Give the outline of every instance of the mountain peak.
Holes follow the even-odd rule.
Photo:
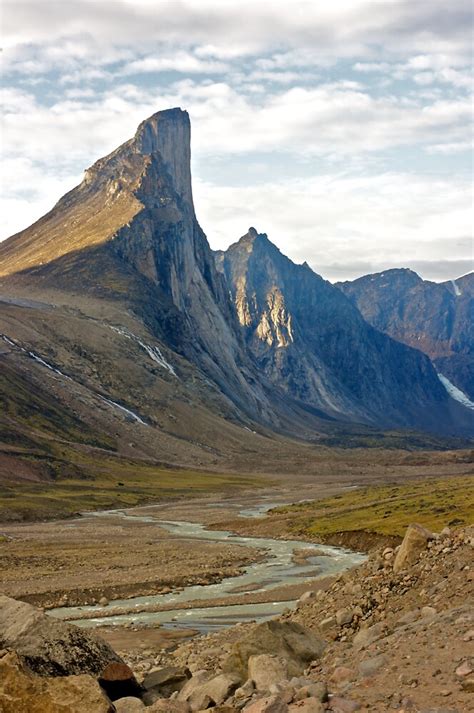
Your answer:
[[[368,274],[352,280],[342,281],[335,284],[343,290],[351,290],[353,286],[369,284],[377,285],[382,284],[400,285],[413,287],[423,283],[423,279],[414,271],[409,268],[390,268],[383,271]]]
[[[191,173],[190,167],[191,153],[190,149],[191,133],[190,121],[188,112],[178,108],[171,109],[157,112],[140,124],[131,143],[134,152],[146,155],[152,155],[159,154],[163,160],[170,175],[172,176],[175,190],[185,201],[192,203]]]
[[[260,244],[266,243],[273,246],[266,233],[259,233],[255,227],[250,227],[245,235],[242,236],[237,243],[233,244],[236,246],[241,245],[247,246],[247,248],[252,250],[255,243]]]
[[[187,132],[187,136],[180,137],[188,140],[190,144],[190,121],[188,112],[179,108],[173,108],[168,110],[158,111],[140,123],[135,134],[132,144],[137,151],[146,154],[151,154],[162,151],[166,138],[177,139],[179,132]]]
[[[48,264],[62,256],[110,241],[139,214],[168,206],[167,214],[169,218],[172,205],[192,218],[194,214],[191,181],[190,119],[188,113],[178,108],[156,112],[140,124],[134,136],[105,157],[98,159],[85,173],[81,184],[61,198],[54,208],[32,226],[3,242],[0,248],[0,275]]]

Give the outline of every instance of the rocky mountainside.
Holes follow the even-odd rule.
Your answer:
[[[425,280],[409,269],[393,269],[379,273],[365,276],[351,282],[338,283],[338,287],[356,304],[365,319],[377,329],[404,343],[416,348],[430,356],[438,371],[474,402],[474,272],[452,281],[437,283]]]
[[[86,290],[98,298],[110,298],[127,302],[168,346],[197,364],[235,402],[252,412],[257,412],[262,398],[257,382],[248,386],[245,376],[245,358],[237,341],[232,314],[222,279],[218,274],[205,236],[196,220],[192,196],[190,164],[190,124],[187,112],[175,109],[155,114],[139,126],[134,137],[87,170],[81,184],[63,197],[49,213],[29,228],[0,244],[0,275],[18,277],[4,281],[7,292],[11,283],[55,288],[74,293]]]
[[[424,424],[429,429],[429,413],[449,408],[445,390],[439,381],[430,361],[414,350],[394,341],[370,326],[353,305],[338,289],[313,272],[307,264],[297,265],[286,257],[262,234],[251,228],[249,232],[227,250],[216,254],[217,264],[228,282],[240,326],[247,346],[259,368],[275,386],[282,388],[292,397],[307,405],[339,418],[384,423]]]
[[[447,395],[428,358],[369,327],[348,299],[312,272],[309,267],[292,265],[267,239],[252,232],[223,256],[219,270],[194,211],[190,166],[190,125],[188,113],[176,108],[154,114],[140,125],[134,137],[87,170],[81,184],[63,197],[50,212],[33,225],[0,244],[0,292],[4,357],[25,381],[35,381],[33,371],[49,369],[55,382],[54,394],[92,427],[110,434],[110,424],[93,418],[99,401],[136,424],[133,437],[120,436],[121,443],[131,443],[136,452],[173,462],[192,431],[192,447],[205,450],[204,459],[219,457],[222,448],[238,449],[238,440],[230,433],[225,446],[220,434],[228,431],[223,418],[251,432],[260,427],[313,440],[340,427],[351,430],[353,424],[430,430],[437,433],[469,435],[469,411]],[[3,401],[9,404],[18,397],[12,389]]]

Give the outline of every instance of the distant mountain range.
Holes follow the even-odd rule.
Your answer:
[[[237,448],[232,427],[251,440],[256,431],[317,441],[330,434],[405,429],[468,437],[474,430],[470,401],[459,390],[472,397],[472,275],[444,285],[424,282],[411,271],[397,270],[334,286],[322,279],[307,264],[296,265],[253,228],[226,251],[213,253],[194,213],[190,168],[190,124],[187,112],[174,109],[157,113],[142,123],[133,138],[88,169],[81,184],[63,197],[48,214],[28,228],[0,244],[0,287],[3,358],[21,381],[41,390],[41,381],[55,373],[53,397],[82,421],[109,437],[112,428],[110,417],[124,420],[127,435],[133,421],[154,430],[135,438],[141,451],[171,462],[209,452]],[[8,427],[24,438],[31,421],[15,401],[15,389],[3,398],[13,414]]]
[[[392,269],[377,274],[365,276],[351,282],[338,283],[338,287],[352,300],[366,320],[377,329],[406,344],[422,351],[430,357],[439,373],[474,401],[474,271],[458,279],[440,283],[424,280],[410,269]]]

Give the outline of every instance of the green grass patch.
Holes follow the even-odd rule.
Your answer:
[[[271,512],[290,515],[289,529],[295,533],[322,537],[342,532],[359,531],[402,537],[409,523],[417,522],[434,531],[439,531],[446,525],[454,526],[474,523],[474,479],[471,475],[432,480],[428,479],[400,485],[386,485],[366,487],[350,491],[324,500],[277,508]]]
[[[69,517],[81,511],[133,506],[173,499],[197,497],[206,493],[225,493],[262,486],[263,482],[253,476],[220,474],[190,470],[169,469],[141,463],[111,458],[97,459],[93,469],[88,462],[89,478],[59,478],[53,481],[4,483],[0,487],[0,520],[30,520]],[[75,467],[85,467],[87,459],[81,460],[81,454],[75,453]]]
[[[0,374],[0,408],[2,441],[12,445],[37,444],[41,434],[55,438],[61,438],[106,449],[115,450],[115,441],[105,434],[96,432],[80,420],[48,393],[47,389],[41,389],[29,381],[28,377],[16,371],[7,364],[3,362]],[[40,445],[47,453],[50,449],[48,442],[43,438]]]

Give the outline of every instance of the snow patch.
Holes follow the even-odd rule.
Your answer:
[[[143,425],[147,425],[136,413],[129,409],[121,405],[114,401],[102,396],[99,397],[108,404],[120,410],[130,417],[135,421]]]
[[[47,368],[57,374],[65,378],[69,378],[58,369],[54,367],[39,356],[33,352],[29,351],[28,350],[28,355],[33,359]]]
[[[2,334],[1,336],[3,340],[11,346],[17,346],[16,344],[5,335]]]
[[[109,325],[112,330],[131,340],[136,342],[148,355],[153,361],[166,370],[176,378],[178,377],[173,366],[167,362],[158,346],[151,346],[145,343],[137,336],[125,329]]]
[[[51,371],[66,379],[71,380],[71,378],[63,373],[58,369],[44,360],[44,359],[32,351],[26,349],[3,334],[0,334],[1,338],[7,343],[11,346],[16,348],[37,362]]]
[[[38,363],[45,367],[56,374],[70,381],[74,381],[71,377],[67,376],[58,369],[47,362],[43,358],[31,351],[26,349],[13,341],[3,334],[0,334],[0,336],[5,342],[21,351]],[[148,425],[136,413],[125,407],[99,394],[94,394],[109,405],[120,410],[135,421],[143,425]]]
[[[455,296],[458,297],[462,295],[461,291],[457,284],[455,280],[451,280],[451,284],[452,284]]]
[[[474,402],[471,401],[465,393],[458,388],[446,377],[442,373],[437,373],[438,377],[441,382],[450,396],[464,406],[474,411]]]

